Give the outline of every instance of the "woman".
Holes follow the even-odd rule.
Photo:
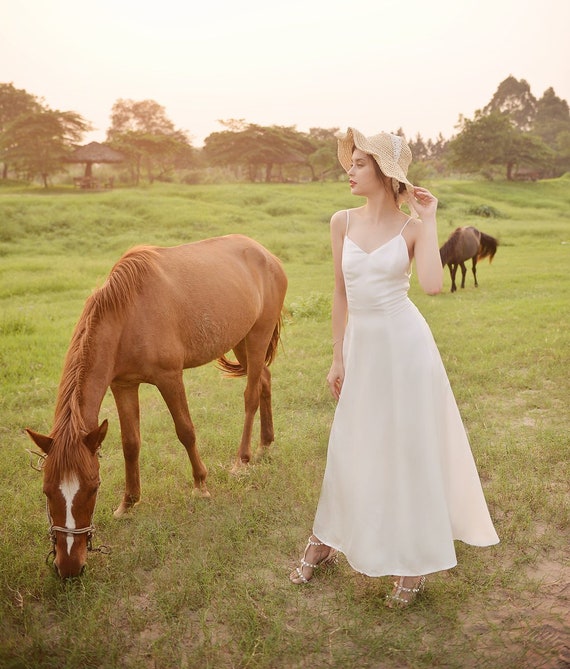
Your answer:
[[[438,247],[436,220],[437,199],[426,189],[412,186],[406,176],[412,153],[402,138],[385,132],[368,138],[352,127],[338,139],[338,158],[348,174],[352,194],[367,198],[363,206],[333,214],[330,225],[335,282],[332,311],[332,337],[333,359],[327,379],[333,397],[338,401],[330,435],[326,468],[312,533],[300,565],[289,576],[295,585],[309,582],[317,566],[332,562],[341,551],[355,570],[370,576],[396,575],[393,593],[387,597],[389,606],[409,604],[423,588],[425,575],[456,566],[455,539],[480,547],[499,542],[491,521],[462,421],[443,364],[427,323],[407,296],[413,258],[421,288],[430,295],[441,292],[443,274]],[[414,217],[406,216],[399,206],[406,201]]]

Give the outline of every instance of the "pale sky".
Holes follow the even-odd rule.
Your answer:
[[[488,103],[501,81],[510,75],[527,81],[537,99],[552,85],[557,95],[570,103],[570,0],[306,0],[92,0],[0,0],[0,80],[44,99],[50,108],[77,112],[96,127],[83,141],[104,141],[112,107],[117,98],[157,101],[177,128],[187,131],[195,147],[209,134],[223,129],[217,120],[235,118],[262,125],[296,126],[298,130],[354,126],[366,134],[403,129],[410,139],[419,132],[424,138],[452,137],[460,114],[469,118]]]

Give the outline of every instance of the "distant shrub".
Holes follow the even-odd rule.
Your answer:
[[[320,293],[311,293],[308,295],[300,298],[289,305],[288,310],[290,317],[295,318],[316,319],[329,318],[331,306],[329,297]]]
[[[475,207],[471,207],[468,211],[469,214],[471,214],[486,218],[499,218],[503,215],[495,208],[489,205],[480,205]]]

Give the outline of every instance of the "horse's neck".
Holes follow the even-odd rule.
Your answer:
[[[64,368],[60,384],[57,412],[78,413],[85,429],[89,431],[97,426],[99,410],[106,391],[113,378],[115,357],[121,330],[108,322],[99,322],[95,327],[79,329],[74,333]]]

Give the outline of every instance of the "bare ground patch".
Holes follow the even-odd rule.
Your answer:
[[[482,617],[472,608],[469,613],[461,615],[463,633],[472,645],[472,658],[466,657],[465,668],[493,668],[566,669],[570,667],[570,566],[567,554],[559,554],[554,557],[545,557],[526,569],[523,577],[529,581],[529,587],[522,590],[497,589],[493,590],[484,606],[486,614]]]

